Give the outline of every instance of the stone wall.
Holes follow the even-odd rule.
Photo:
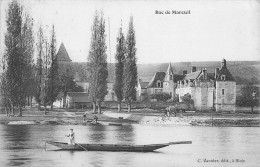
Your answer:
[[[131,108],[134,109],[148,108],[157,110],[161,110],[164,109],[169,106],[173,106],[175,104],[172,102],[152,102],[147,101],[143,102],[134,102],[131,104]],[[117,109],[118,105],[118,103],[114,101],[106,101],[102,102],[102,108],[106,108]],[[123,109],[127,109],[127,105],[124,101],[123,103],[122,101],[121,106]]]
[[[216,100],[215,107],[217,112],[226,111],[235,112],[236,96],[236,82],[230,81],[217,81],[216,84]]]
[[[172,97],[171,96],[172,100],[175,96],[175,92],[174,87],[175,86],[173,82],[174,81],[166,81],[168,82],[164,82],[163,85],[163,92],[169,93]]]
[[[215,90],[213,82],[197,82],[196,85],[197,85],[196,87],[193,83],[193,86],[189,86],[192,84],[188,82],[188,83],[180,85],[178,89],[176,91],[177,94],[179,94],[180,101],[181,101],[181,97],[188,93],[190,94],[192,99],[194,102],[194,106],[196,110],[203,111],[212,110],[214,107],[214,90]]]

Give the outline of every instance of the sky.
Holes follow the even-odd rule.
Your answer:
[[[109,1],[101,0],[17,0],[24,5],[26,11],[33,16],[35,23],[34,29],[36,33],[40,24],[43,25],[46,34],[50,34],[51,24],[55,25],[57,41],[57,48],[63,42],[73,62],[86,62],[90,46],[91,34],[91,28],[93,21],[95,10],[103,10],[106,21],[106,38],[108,62],[114,62],[116,47],[116,41],[121,23],[126,36],[130,17],[132,15],[134,19],[134,26],[136,34],[136,46],[137,50],[136,55],[138,63],[160,63],[198,61],[220,61],[224,58],[228,61],[260,61],[260,1],[254,0],[183,0],[185,1],[178,0],[172,1],[164,0],[152,1],[142,0],[113,0]],[[10,0],[0,0],[0,42],[0,54],[3,55],[4,51],[4,34],[6,30],[5,21],[5,16]],[[156,9],[158,11],[190,11],[190,14],[155,14]]]

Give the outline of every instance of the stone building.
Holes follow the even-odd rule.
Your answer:
[[[182,80],[178,81],[178,88],[176,89],[176,93],[179,97],[181,102],[181,97],[186,94],[190,94],[194,102],[194,106],[196,110],[204,111],[206,110],[208,111],[213,110],[218,112],[221,111],[226,111],[235,112],[236,98],[236,83],[233,77],[227,68],[225,59],[223,59],[221,63],[221,69],[216,68],[214,74],[208,73],[206,69],[196,70],[192,70],[191,74],[186,74]]]
[[[66,98],[66,108],[75,108],[79,109],[80,108],[82,109],[91,107],[92,103],[91,102],[88,98],[88,94],[85,92],[68,92]]]
[[[215,86],[214,88],[214,78],[208,74],[206,69],[199,70],[197,71],[195,67],[193,67],[191,73],[185,75],[183,79],[178,81],[178,85],[176,91],[177,96],[178,94],[179,100],[179,101],[183,101],[180,98],[186,94],[190,95],[194,102],[194,106],[196,110],[212,110],[214,107],[214,103],[213,99]]]
[[[151,101],[155,101],[151,99],[150,100],[150,96],[155,93],[161,92],[165,92],[170,94],[173,100],[174,97],[175,99],[176,93],[176,91],[178,83],[177,82],[182,79],[183,79],[184,75],[174,73],[172,68],[170,63],[167,68],[166,72],[156,72],[146,87],[147,91],[146,89],[147,94],[146,97]],[[144,94],[143,96],[145,96]]]
[[[171,64],[169,64],[163,81],[163,92],[169,93],[171,95],[172,99],[175,98],[176,94],[175,92],[176,92],[177,87],[178,83],[177,82],[182,79],[183,79],[183,75],[181,74],[175,74],[172,69]],[[185,74],[185,71],[184,72]]]
[[[148,100],[152,93],[153,94],[159,92],[165,92],[170,94],[172,98],[178,97],[180,102],[184,94],[189,94],[194,102],[194,106],[196,110],[203,111],[209,111],[213,110],[217,111],[235,111],[236,95],[236,83],[233,77],[227,68],[226,61],[224,58],[221,63],[221,68],[216,68],[214,73],[208,73],[206,68],[200,68],[198,71],[196,67],[192,67],[189,74],[185,69],[182,74],[178,74],[174,73],[170,64],[165,72],[156,72],[155,74],[147,86],[147,94]],[[155,100],[150,99],[151,102]]]
[[[235,111],[236,97],[236,82],[235,80],[227,68],[225,59],[223,59],[220,70],[216,69],[216,80],[215,99],[215,107],[216,111]]]

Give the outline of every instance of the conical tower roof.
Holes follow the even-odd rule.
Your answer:
[[[72,61],[69,56],[63,43],[64,42],[62,42],[58,52],[57,55],[57,60],[60,61],[64,61],[71,62]]]

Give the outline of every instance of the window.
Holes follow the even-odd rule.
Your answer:
[[[170,80],[173,80],[173,75],[170,75]]]
[[[221,78],[221,80],[226,80],[226,76],[224,75],[222,75]]]
[[[112,97],[112,101],[114,101],[114,96],[115,96],[113,92],[111,93]]]
[[[223,88],[222,90],[222,94],[223,96],[225,92]]]
[[[157,81],[157,87],[162,87],[162,85],[161,81]]]

